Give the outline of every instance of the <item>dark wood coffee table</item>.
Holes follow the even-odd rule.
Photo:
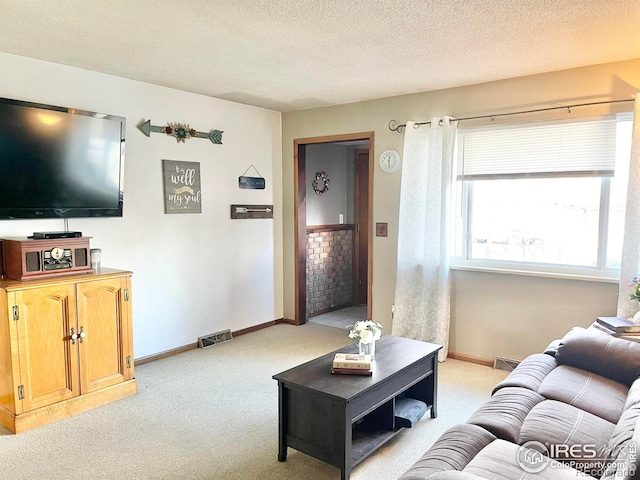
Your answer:
[[[341,469],[341,480],[348,480],[352,468],[400,432],[402,428],[396,425],[395,407],[396,399],[401,397],[419,400],[427,405],[433,419],[437,414],[437,352],[443,347],[434,344],[392,336],[384,336],[377,342],[373,376],[364,376],[331,374],[331,365],[336,352],[356,352],[357,346],[345,347],[273,376],[278,383],[279,393],[279,442],[278,461],[285,462],[289,446]]]

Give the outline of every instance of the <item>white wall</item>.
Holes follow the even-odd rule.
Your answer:
[[[127,121],[124,187],[124,214],[122,218],[70,219],[69,228],[92,237],[91,246],[103,248],[102,266],[133,270],[133,299],[135,359],[194,343],[198,336],[226,329],[234,331],[282,318],[281,114],[276,112],[61,65],[0,53],[0,96],[17,99],[124,116]],[[163,159],[199,162],[201,170],[202,214],[164,214],[161,163]],[[149,139],[135,127],[148,118],[154,126],[171,122],[187,123],[198,131],[223,130],[223,145],[214,145],[207,139],[191,139],[179,144],[172,137],[153,133]],[[34,231],[63,230],[63,220],[0,220],[0,237],[31,235]],[[274,220],[230,220],[230,204],[275,204]],[[252,163],[265,178],[266,190],[240,190],[236,180]]]

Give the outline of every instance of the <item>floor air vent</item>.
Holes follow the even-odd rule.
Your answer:
[[[515,360],[505,359],[507,358],[496,357],[494,361],[494,369],[498,369],[502,370],[511,371],[517,367],[520,362]]]
[[[230,330],[224,330],[226,331],[219,332],[212,334],[204,336],[198,338],[198,344],[199,348],[204,348],[208,347],[228,341],[232,340],[232,335]]]

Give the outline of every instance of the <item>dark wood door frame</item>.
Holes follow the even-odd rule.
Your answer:
[[[372,290],[373,236],[372,232],[373,218],[373,179],[374,165],[373,158],[374,132],[357,133],[308,138],[294,139],[294,243],[295,261],[294,265],[295,275],[295,324],[300,325],[306,323],[307,314],[306,307],[306,258],[307,252],[306,217],[306,145],[312,144],[333,143],[354,140],[369,140],[368,211],[369,228],[367,230],[368,268],[367,289],[368,293],[367,312],[367,318],[372,319]]]
[[[363,279],[369,279],[368,270],[368,238],[367,233],[370,229],[369,214],[370,209],[368,196],[369,186],[368,178],[370,169],[369,160],[370,148],[355,151],[354,159],[355,165],[355,176],[354,209],[355,230],[354,235],[353,289],[353,305],[370,304],[369,297],[368,283],[363,283]]]

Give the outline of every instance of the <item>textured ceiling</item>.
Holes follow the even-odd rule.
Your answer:
[[[0,0],[0,51],[96,71],[280,111],[289,111],[366,100],[640,57],[640,0],[141,0]]]

